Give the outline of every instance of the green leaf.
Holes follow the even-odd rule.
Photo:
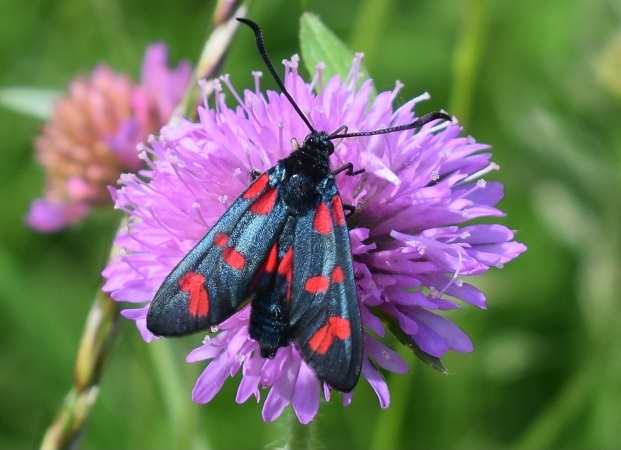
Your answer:
[[[307,69],[311,74],[315,73],[317,63],[322,62],[326,64],[326,68],[323,72],[326,80],[337,74],[343,79],[347,76],[354,56],[354,54],[336,35],[325,26],[318,16],[310,13],[304,13],[300,19],[300,46],[303,61]],[[363,76],[360,81],[370,78],[369,74],[365,68],[361,66],[361,72]]]
[[[400,328],[396,320],[391,316],[387,314],[382,310],[378,308],[372,308],[372,312],[382,320],[388,327],[391,333],[403,344],[409,347],[417,358],[429,366],[439,371],[446,376],[449,373],[447,368],[443,364],[440,359],[426,353],[415,343],[411,337]]]
[[[22,87],[9,87],[0,89],[0,105],[1,105],[13,111],[21,113],[39,119],[45,120],[50,119],[54,102],[63,94],[58,91],[45,89]]]

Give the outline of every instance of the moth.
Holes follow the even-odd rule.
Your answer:
[[[354,209],[343,205],[334,176],[342,172],[351,176],[359,175],[365,169],[354,171],[351,163],[332,170],[328,161],[334,150],[334,140],[389,133],[418,128],[436,119],[450,120],[449,116],[440,112],[430,113],[408,124],[373,131],[349,133],[342,127],[332,133],[315,130],[285,87],[266,52],[261,29],[252,20],[237,18],[253,30],[260,55],[283,93],[310,131],[300,146],[294,139],[292,153],[264,173],[256,174],[254,179],[209,231],[164,280],[150,305],[147,316],[147,328],[158,336],[181,336],[209,329],[227,319],[249,301],[251,306],[249,334],[259,345],[261,357],[274,358],[279,348],[294,345],[305,362],[314,369],[319,379],[338,391],[350,392],[359,380],[363,358],[363,331],[354,275],[346,212]]]

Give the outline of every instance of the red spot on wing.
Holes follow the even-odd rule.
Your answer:
[[[339,283],[343,282],[344,278],[344,275],[341,266],[335,266],[335,267],[332,272],[331,277],[332,281],[335,283]]]
[[[249,288],[251,292],[254,288],[255,290],[256,285],[261,279],[265,274],[272,274],[276,271],[278,262],[278,245],[274,244],[256,274]]]
[[[240,270],[244,268],[245,262],[245,257],[235,249],[230,247],[223,250],[223,258],[227,264],[235,269]]]
[[[264,262],[264,271],[271,273],[276,271],[278,260],[278,248],[277,244],[274,244],[269,252],[268,256]]]
[[[244,193],[243,198],[248,200],[253,198],[256,196],[264,189],[268,182],[268,176],[264,172],[258,179],[254,181]]]
[[[321,276],[314,276],[308,278],[305,285],[305,290],[311,293],[315,294],[326,291],[329,287],[330,281],[327,277]]]
[[[278,268],[278,274],[285,277],[289,282],[292,277],[292,267],[293,247],[290,247],[285,254],[282,259]]]
[[[265,215],[269,214],[272,210],[276,201],[277,195],[277,190],[274,188],[269,189],[254,202],[250,208],[253,213],[260,215]]]
[[[326,234],[332,231],[332,222],[328,208],[325,203],[321,202],[317,208],[315,214],[313,222],[313,228],[318,232],[322,234]]]
[[[205,288],[205,277],[201,274],[193,272],[188,272],[179,279],[179,286],[182,291],[189,294],[189,298],[188,311],[190,315],[197,317],[206,317],[209,311],[209,300],[207,291]]]
[[[331,316],[321,328],[315,332],[309,341],[309,347],[316,353],[322,355],[326,353],[332,345],[335,337],[343,340],[347,338],[351,335],[351,328],[349,320],[343,318],[338,316]]]
[[[332,214],[337,225],[341,227],[345,225],[345,219],[341,200],[339,195],[335,195],[332,199]]]
[[[293,251],[293,247],[290,247],[285,254],[282,259],[278,267],[278,274],[286,278],[287,284],[287,290],[286,299],[290,301],[291,295],[291,291],[292,269]]]
[[[228,236],[224,233],[219,233],[215,235],[214,240],[214,245],[215,245],[221,248],[225,247],[228,241]]]

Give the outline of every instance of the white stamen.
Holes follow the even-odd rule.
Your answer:
[[[479,189],[485,188],[486,186],[486,181],[481,179],[477,181],[477,182],[474,186],[465,192],[460,195],[460,196],[455,198],[455,200],[464,198],[465,197],[469,195],[473,192]],[[463,183],[458,183],[461,184]]]
[[[124,261],[133,271],[141,277],[141,278],[146,279],[146,275],[139,269],[139,267],[132,263],[131,259],[129,258],[125,258]]]
[[[294,71],[294,74],[298,75],[297,74],[297,70],[299,66],[299,64],[300,58],[298,54],[294,54],[291,58],[291,67]]]
[[[352,63],[351,67],[345,80],[345,84],[350,89],[354,90],[357,82],[360,76],[360,69],[362,60],[365,54],[361,52],[357,52],[354,57]]]
[[[216,112],[219,116],[225,108],[226,110],[225,103],[225,94],[224,96],[221,83],[217,79],[212,81],[213,86],[215,102],[214,103]]]
[[[212,325],[210,328],[210,332],[213,333],[215,333],[219,331],[219,329],[218,325]]]
[[[420,102],[425,101],[430,99],[430,95],[428,92],[424,92],[424,93],[416,97],[411,101],[413,101],[415,105]]]
[[[254,101],[251,99],[249,99],[244,109],[249,112],[249,114],[259,125],[263,122],[258,118],[256,111],[254,107]]]
[[[229,74],[225,74],[221,76],[220,75],[220,80],[222,80],[229,90],[240,106],[242,106],[245,110],[245,104],[234,88],[231,82],[230,81],[230,76]]]
[[[477,172],[469,176],[460,182],[460,184],[466,183],[475,179],[481,178],[484,175],[492,171],[500,169],[499,165],[498,165],[494,163],[490,163],[489,165]]]
[[[208,226],[201,212],[201,207],[200,203],[196,202],[194,202],[192,206],[196,213],[199,219],[203,225],[207,228],[208,228]]]
[[[201,91],[203,105],[207,110],[208,108],[208,97],[207,92],[210,90],[207,85],[207,81],[205,79],[201,79],[197,81],[197,83]]]
[[[446,291],[456,280],[460,272],[461,267],[462,263],[462,257],[460,252],[457,252],[458,258],[458,266],[450,281],[446,284],[442,290],[436,294],[433,298],[441,298],[441,297]]]
[[[387,360],[390,359],[390,355],[386,350],[382,350],[380,353],[380,354],[382,358]]]
[[[245,355],[240,354],[236,354],[234,357],[235,361],[239,363],[243,363],[246,357],[245,356]]]
[[[279,147],[281,154],[284,152],[283,142],[284,126],[283,122],[281,121],[278,122],[279,142]]]
[[[401,89],[404,87],[404,84],[398,80],[395,83],[395,87],[391,93],[391,102],[393,102],[396,98]]]
[[[183,168],[185,165],[183,161],[175,154],[172,154],[168,149],[165,153],[165,157],[171,166],[176,167]]]
[[[177,176],[177,177],[187,189],[187,190],[194,195],[196,194],[194,190],[193,186],[187,183],[182,175],[182,173],[179,169],[184,167],[186,164],[175,155],[166,155],[171,167]],[[183,172],[186,173],[188,172]]]
[[[149,212],[151,216],[158,224],[162,228],[172,235],[176,240],[178,237],[178,233],[174,232],[161,221],[157,216],[151,207],[152,205],[150,201],[146,201],[144,205],[144,208]]]
[[[310,91],[315,90],[320,96],[323,92],[323,72],[326,68],[326,64],[320,60],[316,66],[316,70],[311,81],[310,86]]]
[[[297,98],[297,84],[295,81],[295,77],[297,77],[298,71],[299,56],[297,54],[293,54],[290,61],[286,60],[283,60],[283,64],[285,67],[285,84],[287,84],[288,75],[290,74],[292,78],[292,84],[289,86],[287,86],[288,89],[293,98]]]
[[[150,168],[154,168],[153,162],[151,160],[146,150],[139,151],[138,158],[146,163]]]
[[[262,72],[260,71],[253,71],[252,74],[254,78],[255,82],[255,93],[258,95],[260,95],[260,81],[262,76]]]
[[[119,177],[118,182],[121,184],[129,184],[133,182],[137,177],[132,173],[121,173]]]

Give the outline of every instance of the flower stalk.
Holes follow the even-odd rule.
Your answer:
[[[290,410],[289,417],[289,428],[288,441],[286,447],[287,450],[308,450],[314,447],[313,443],[315,440],[315,422],[313,421],[307,424],[301,424],[296,415]]]
[[[224,63],[233,38],[239,26],[239,22],[234,19],[237,17],[245,17],[247,13],[249,1],[248,1],[237,8],[234,13],[229,15],[226,21],[222,19],[226,8],[220,5],[224,3],[232,3],[225,0],[220,2],[214,14],[214,23],[215,27],[210,36],[205,43],[194,72],[190,85],[176,111],[173,117],[178,115],[182,117],[191,118],[195,118],[197,110],[196,107],[201,100],[203,95],[209,96],[213,91],[203,93],[198,84],[198,80],[207,80],[215,77],[219,72]],[[212,89],[211,84],[204,89]],[[230,5],[226,12],[230,13]]]
[[[454,53],[453,66],[453,81],[451,89],[451,100],[448,108],[453,114],[459,117],[462,124],[467,124],[470,119],[474,93],[475,88],[488,33],[488,25],[487,21],[488,5],[487,0],[468,0],[468,13],[465,17],[460,37]]]
[[[115,336],[120,315],[118,305],[106,294],[100,291],[96,296],[89,313],[79,346],[74,373],[74,383],[55,418],[45,434],[41,446],[42,450],[69,449],[77,447],[85,424],[99,391],[99,382],[105,362]]]

